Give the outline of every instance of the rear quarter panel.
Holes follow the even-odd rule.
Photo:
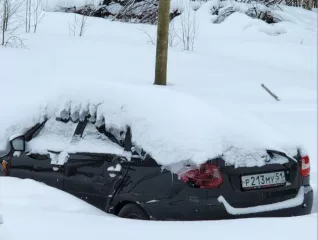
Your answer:
[[[117,207],[122,206],[124,202],[131,202],[139,204],[147,212],[151,219],[163,220],[166,219],[170,220],[177,219],[201,219],[202,215],[206,214],[206,200],[207,194],[206,190],[202,189],[188,187],[186,184],[179,180],[177,175],[163,169],[152,159],[148,159],[144,160],[131,162],[126,177],[113,200],[109,209],[109,212],[115,213],[118,211]]]

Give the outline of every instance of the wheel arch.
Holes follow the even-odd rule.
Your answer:
[[[124,206],[131,203],[139,205],[141,208],[143,206],[141,206],[137,203],[133,201],[125,200],[118,202],[113,208],[112,213],[117,216],[121,210]],[[143,209],[145,210],[144,207]]]
[[[131,200],[123,200],[125,199],[118,201],[110,207],[108,212],[109,212],[117,216],[118,216],[119,212],[123,209],[123,207],[129,204],[134,204],[138,205],[141,209],[145,211],[145,212],[149,217],[152,216],[152,215],[149,208],[147,208],[145,204],[141,204],[137,201]]]

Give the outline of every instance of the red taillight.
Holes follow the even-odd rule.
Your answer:
[[[303,177],[309,176],[310,174],[310,159],[308,155],[304,156],[301,159],[301,168],[300,172]]]
[[[218,188],[223,182],[223,178],[219,168],[217,166],[210,164],[204,164],[200,166],[200,169],[193,169],[186,172],[183,172],[180,176],[181,180],[189,185],[193,187],[204,188]]]

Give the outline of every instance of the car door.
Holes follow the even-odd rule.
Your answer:
[[[77,153],[70,156],[65,166],[64,190],[76,196],[100,209],[104,210],[108,203],[112,198],[123,179],[126,173],[127,169],[121,167],[121,164],[125,159],[112,154]]]
[[[27,178],[32,179],[36,181],[42,182],[48,185],[59,189],[63,189],[63,182],[64,170],[63,166],[55,166],[51,164],[51,160],[49,156],[50,155],[34,154],[23,153],[19,156],[13,156],[10,162],[10,170],[9,175],[13,177],[23,178]]]
[[[23,153],[19,156],[17,156],[15,155],[10,158],[9,165],[9,170],[8,175],[12,177],[23,178],[21,179],[27,178],[31,179],[33,177],[31,177],[33,169],[33,160],[27,156]]]

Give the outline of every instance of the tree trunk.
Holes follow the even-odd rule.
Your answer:
[[[313,7],[313,0],[308,0],[308,10],[311,10]]]
[[[156,59],[155,74],[155,80],[154,84],[159,85],[166,85],[167,79],[166,80],[167,74],[168,49],[168,35],[169,31],[170,13],[170,0],[159,0],[158,18],[157,35]]]
[[[4,2],[3,5],[3,9],[2,24],[2,38],[1,45],[4,46],[5,44],[5,34],[7,27],[6,28],[7,22],[7,2]]]
[[[29,13],[28,20],[28,33],[30,33],[31,25],[31,12],[32,14],[31,7],[31,0],[29,0],[29,8],[28,12],[29,10],[28,15]]]

